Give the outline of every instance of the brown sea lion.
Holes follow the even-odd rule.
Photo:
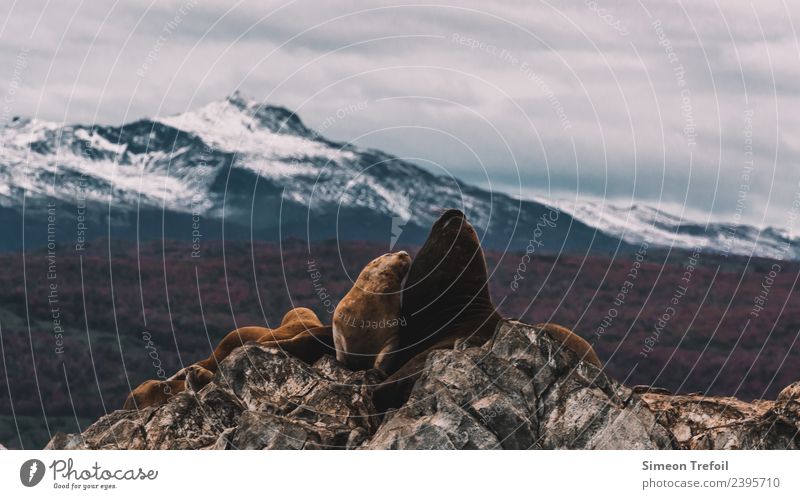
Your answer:
[[[160,405],[176,394],[184,391],[188,382],[193,390],[197,391],[210,382],[221,361],[237,348],[250,341],[254,341],[280,349],[308,363],[312,363],[326,353],[330,354],[334,352],[331,326],[323,326],[314,312],[306,308],[300,307],[291,310],[284,316],[279,327],[275,329],[259,327],[243,327],[231,332],[219,343],[210,357],[181,370],[166,381],[152,380],[146,381],[133,390],[126,401],[124,407],[141,409],[152,405]]]
[[[303,361],[308,364],[312,364],[325,354],[334,355],[335,351],[332,326],[321,326],[309,328],[290,338],[273,340],[263,339],[258,341],[260,344],[278,349],[291,356]]]
[[[182,392],[186,388],[183,380],[147,380],[132,391],[127,398],[123,406],[124,410],[142,409],[150,406],[163,404],[178,393]]]
[[[213,373],[197,364],[182,369],[179,373],[181,379],[172,379],[164,381],[150,380],[144,382],[131,392],[122,408],[129,409],[141,409],[154,405],[159,405],[166,402],[173,396],[188,388],[196,392],[213,380]],[[333,355],[335,350],[331,325],[311,328],[301,332],[293,337],[281,339],[270,339],[258,342],[269,347],[273,347],[311,365],[325,354]]]
[[[341,300],[334,311],[333,324],[333,338],[336,349],[336,359],[354,370],[376,368],[385,370],[392,355],[398,350],[399,344],[398,332],[405,321],[400,315],[402,282],[408,271],[411,264],[411,258],[407,252],[401,251],[394,253],[387,253],[373,260],[361,271],[352,288]]]
[[[219,363],[237,348],[250,341],[268,342],[290,339],[302,332],[317,327],[322,327],[322,323],[312,310],[302,307],[297,307],[286,313],[277,329],[272,329],[254,326],[242,327],[227,334],[220,342],[208,358],[198,362],[196,364],[212,373],[216,371]]]
[[[585,362],[592,364],[601,369],[603,365],[593,348],[586,340],[567,328],[553,323],[540,323],[534,327],[547,334],[552,338],[574,352]]]
[[[406,321],[400,332],[400,348],[389,371],[396,370],[375,393],[376,406],[382,409],[397,407],[405,401],[430,352],[437,349],[452,348],[458,340],[475,345],[483,344],[492,337],[501,318],[492,303],[488,288],[488,272],[483,252],[476,232],[461,211],[450,208],[435,222],[426,241],[414,259],[407,276],[402,295],[401,315]]]

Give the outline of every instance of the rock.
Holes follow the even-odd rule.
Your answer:
[[[783,389],[777,400],[746,403],[737,399],[694,395],[673,395],[664,389],[641,386],[627,388],[577,356],[538,328],[514,321],[501,321],[494,339],[481,347],[460,345],[431,353],[407,403],[384,416],[376,414],[372,401],[372,390],[382,379],[377,371],[350,371],[330,357],[324,357],[311,366],[271,348],[254,343],[239,348],[223,361],[212,382],[197,393],[181,393],[162,406],[138,411],[116,411],[99,419],[79,435],[55,434],[46,449],[500,449],[665,449],[798,448],[800,441],[800,382]]]
[[[435,352],[428,358],[423,375],[416,384],[408,402],[386,420],[366,447],[373,449],[414,448],[477,448],[481,449],[576,448],[670,448],[672,443],[668,431],[656,423],[654,415],[636,401],[632,393],[609,379],[594,366],[579,361],[578,357],[532,327],[507,320],[499,326],[495,341],[478,348]]]
[[[637,385],[630,388],[633,392],[638,394],[653,393],[667,395],[672,395],[672,392],[664,388],[647,385]]]
[[[788,386],[781,391],[778,396],[776,400],[783,402],[788,402],[792,401],[796,402],[800,401],[800,380]]]
[[[50,442],[45,446],[44,450],[79,450],[88,448],[85,443],[81,434],[66,434],[62,432],[57,432],[52,438]],[[122,449],[126,447],[118,447]]]
[[[643,396],[645,403],[657,416],[660,422],[670,429],[681,449],[800,449],[800,414],[788,408],[789,404],[779,399],[775,402],[765,401],[757,401],[746,403],[734,398],[697,396],[666,396],[659,394],[648,394]]]

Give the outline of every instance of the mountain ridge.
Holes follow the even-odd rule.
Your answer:
[[[645,239],[655,246],[690,249],[699,244],[713,252],[796,260],[800,254],[798,240],[780,231],[739,226],[730,239],[726,224],[701,225],[639,209],[587,202],[572,206],[562,201],[538,198],[516,199],[504,193],[487,191],[454,178],[436,174],[384,152],[327,139],[304,124],[298,115],[285,107],[266,105],[237,92],[223,99],[177,115],[144,118],[118,126],[65,125],[20,117],[0,129],[0,220],[26,235],[30,247],[46,244],[40,215],[54,202],[61,222],[57,240],[74,240],[79,207],[85,204],[87,233],[124,239],[192,238],[192,224],[202,217],[203,237],[275,240],[285,237],[300,237],[310,240],[334,238],[386,241],[388,245],[421,243],[428,227],[444,207],[458,207],[470,217],[488,247],[519,250],[528,247],[541,217],[558,210],[558,222],[536,241],[539,251],[602,252],[633,251]],[[20,245],[9,239],[0,248],[17,249]]]

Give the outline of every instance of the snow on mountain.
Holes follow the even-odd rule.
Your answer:
[[[243,165],[252,168],[261,175],[314,174],[313,168],[299,162],[295,165],[287,165],[287,160],[303,160],[309,158],[319,158],[333,162],[353,161],[357,158],[354,153],[318,139],[300,123],[298,118],[281,108],[266,106],[247,100],[237,93],[224,100],[211,103],[197,110],[174,116],[155,118],[156,121],[197,136],[213,148],[245,155],[252,161],[242,161]]]
[[[638,245],[644,242],[663,247],[690,248],[700,247],[722,254],[749,255],[777,259],[800,259],[800,239],[791,237],[786,231],[768,227],[762,230],[746,225],[694,220],[682,214],[675,215],[658,208],[641,203],[622,205],[606,200],[570,200],[537,198],[539,202],[546,203],[603,232],[621,237],[626,242]]]
[[[642,204],[618,206],[606,202],[539,199],[518,200],[497,192],[492,193],[428,171],[380,151],[329,141],[304,125],[298,116],[283,107],[269,106],[235,93],[227,98],[181,114],[141,120],[119,126],[64,125],[37,120],[16,118],[0,128],[0,208],[20,211],[23,197],[29,200],[41,199],[111,205],[117,210],[136,212],[148,209],[180,214],[199,214],[211,219],[224,216],[243,226],[255,224],[267,226],[282,213],[299,225],[306,214],[308,225],[315,221],[327,237],[340,235],[339,218],[348,216],[368,230],[363,237],[374,237],[384,229],[393,244],[404,229],[421,237],[443,207],[458,207],[467,212],[474,224],[487,232],[486,242],[501,247],[524,248],[540,214],[552,205],[571,217],[567,227],[559,227],[559,237],[572,242],[565,246],[552,234],[547,250],[583,251],[591,244],[610,252],[622,242],[635,246],[647,239],[654,246],[691,248],[699,245],[720,253],[797,259],[800,243],[779,230],[738,226],[733,233],[727,225],[698,223]]]
[[[62,200],[73,200],[79,195],[88,202],[109,203],[135,203],[142,200],[155,204],[163,201],[167,208],[178,208],[198,193],[197,189],[160,167],[152,167],[169,161],[182,152],[167,153],[155,150],[144,154],[128,154],[126,144],[114,143],[91,128],[79,126],[63,126],[49,122],[19,119],[0,129],[0,185],[6,186],[0,193],[0,205],[9,207],[19,203],[23,191],[28,198],[50,198]]]

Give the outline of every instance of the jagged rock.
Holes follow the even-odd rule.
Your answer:
[[[539,329],[508,320],[499,326],[495,341],[481,347],[436,352],[429,357],[422,376],[415,386],[407,404],[388,418],[366,447],[374,449],[405,448],[504,448],[509,449],[548,448],[671,448],[670,434],[655,421],[654,415],[635,402],[632,393],[609,379],[596,367],[579,361],[574,352],[564,349]]]
[[[81,434],[66,434],[61,432],[57,432],[43,449],[48,450],[75,450],[86,449],[87,447]]]
[[[311,367],[274,349],[253,343],[238,349],[223,361],[213,381],[197,393],[186,391],[177,395],[164,405],[139,411],[117,411],[101,418],[79,435],[56,434],[47,448],[132,449],[172,449],[353,448],[362,443],[378,426],[379,420],[371,400],[371,388],[380,381],[373,372],[351,372],[327,356]]]
[[[382,380],[378,372],[351,372],[328,356],[310,366],[275,349],[252,343],[238,349],[223,361],[213,381],[197,393],[185,391],[161,406],[140,411],[116,411],[99,419],[80,435],[56,434],[47,449],[317,449],[321,448],[404,449],[525,449],[575,448],[606,449],[663,449],[800,448],[800,382],[783,389],[777,400],[746,403],[736,399],[693,395],[673,395],[663,389],[639,386],[631,388],[623,386],[592,365],[585,363],[539,328],[512,321],[502,321],[493,340],[480,347],[460,345],[431,353],[407,403],[384,416],[376,414],[372,401],[373,388]]]
[[[647,394],[642,397],[651,410],[655,412],[660,421],[671,430],[680,448],[689,449],[795,449],[800,448],[800,414],[796,409],[791,413],[790,404],[797,406],[797,401],[779,399],[775,402],[758,400],[751,403],[746,403],[734,398],[697,396],[666,396],[658,394]]]

